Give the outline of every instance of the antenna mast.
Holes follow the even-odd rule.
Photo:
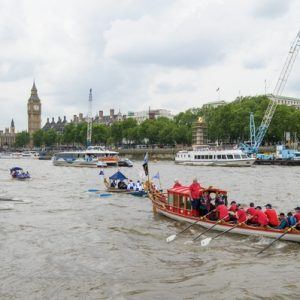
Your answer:
[[[89,94],[89,107],[87,119],[87,147],[91,145],[92,139],[92,89],[90,89]]]

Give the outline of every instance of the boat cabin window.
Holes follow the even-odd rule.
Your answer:
[[[240,156],[244,159],[248,158],[247,157],[247,155],[243,154]]]
[[[175,207],[179,207],[179,195],[178,194],[174,194],[173,197],[173,206]]]
[[[189,198],[185,197],[186,206],[186,210],[192,210],[191,202]]]
[[[179,195],[179,208],[184,209],[185,203],[185,199],[183,198],[186,198],[182,195]]]
[[[222,159],[226,159],[226,155],[222,155]]]
[[[211,159],[209,160],[213,159],[213,155],[208,155],[208,159]]]
[[[221,155],[217,155],[217,159],[221,159],[222,158]]]
[[[240,159],[242,157],[238,154],[234,154],[234,159]]]
[[[227,155],[227,159],[233,159],[233,155],[229,155],[231,154]]]
[[[169,205],[173,205],[173,194],[170,194],[169,192],[168,197],[168,203]]]
[[[205,154],[204,159],[208,159],[208,155],[206,155]]]

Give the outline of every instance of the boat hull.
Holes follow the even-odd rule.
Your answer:
[[[213,166],[232,167],[250,167],[254,164],[255,160],[254,159],[252,160],[245,160],[225,161],[220,161],[222,160],[216,161],[185,161],[175,160],[175,163],[182,165],[201,166]]]
[[[152,201],[154,211],[167,217],[174,220],[184,222],[193,223],[199,219],[198,225],[205,228],[209,228],[217,222],[206,219],[201,220],[197,217],[189,216],[185,216],[167,209],[166,203],[154,200],[152,194],[149,194],[150,198]],[[272,238],[274,239],[277,238],[285,232],[285,230],[280,230],[269,228],[265,228],[250,226],[243,224],[231,230],[231,234],[232,233],[249,236],[256,236]],[[280,239],[288,241],[296,242],[300,243],[300,231],[295,229],[285,235]],[[223,232],[227,230],[235,225],[230,223],[223,222],[214,227],[213,230]]]

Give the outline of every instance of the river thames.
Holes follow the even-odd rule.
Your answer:
[[[25,160],[1,160],[0,173],[1,191],[0,198],[19,199],[25,202],[0,201],[0,208],[10,203],[13,207],[9,210],[0,210],[0,253],[1,267],[0,299],[258,299],[300,299],[300,244],[279,241],[260,256],[255,254],[272,240],[266,238],[241,236],[227,234],[213,241],[206,248],[200,247],[200,242],[187,245],[183,244],[204,229],[195,226],[170,244],[166,243],[165,238],[185,228],[184,224],[153,214],[150,199],[124,195],[114,195],[102,198],[86,191],[92,188],[104,189],[97,169],[57,167],[53,166],[51,161]],[[228,190],[230,199],[243,203],[255,202],[261,206],[271,202],[278,212],[287,212],[300,205],[300,167],[256,166],[249,168],[191,167],[176,165],[172,162],[149,163],[151,175],[160,172],[161,184],[164,189],[172,185],[175,178],[183,184],[190,184],[195,176],[203,186],[211,185]],[[25,182],[10,179],[9,168],[19,165],[32,174],[32,180]],[[142,171],[141,162],[136,160],[133,168],[120,168],[126,176],[135,180],[139,178]],[[104,170],[105,175],[111,175],[118,169],[113,168]],[[214,231],[206,236],[215,236]]]

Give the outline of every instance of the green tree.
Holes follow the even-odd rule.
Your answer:
[[[30,141],[30,136],[28,132],[24,131],[21,132],[16,134],[15,145],[18,147],[24,147],[28,145]]]
[[[45,131],[44,136],[44,141],[45,145],[49,147],[55,145],[57,141],[58,137],[58,133],[53,129],[48,129],[50,130]]]
[[[41,147],[43,145],[44,141],[44,131],[41,129],[33,133],[33,145],[36,147]]]

